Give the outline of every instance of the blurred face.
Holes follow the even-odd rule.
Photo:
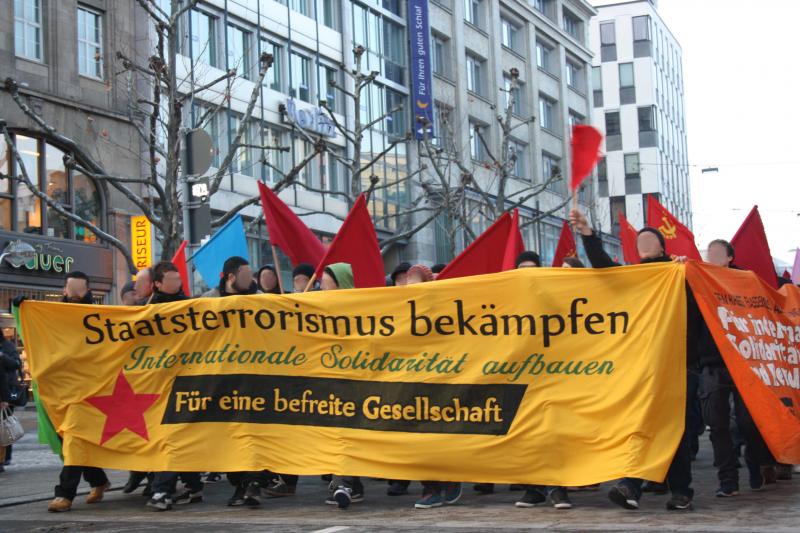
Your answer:
[[[338,285],[334,279],[328,272],[324,272],[321,280],[320,287],[322,291],[331,290],[336,290],[339,288]]]
[[[395,276],[395,285],[398,286],[404,286],[408,284],[408,276],[407,272],[402,272],[404,273],[400,273]]]
[[[259,284],[263,289],[268,291],[274,289],[278,285],[277,278],[276,274],[272,271],[268,269],[264,269],[261,273],[259,277]]]
[[[160,292],[171,295],[177,294],[181,288],[182,281],[179,273],[177,272],[169,271],[164,273],[163,280],[155,282],[155,286]]]
[[[564,262],[562,265],[562,268],[574,268],[568,263]]]
[[[646,231],[638,235],[637,240],[637,247],[639,255],[642,259],[653,258],[660,257],[663,253],[660,241],[656,235],[649,231]]]
[[[227,279],[226,288],[229,293],[243,293],[248,291],[252,285],[253,279],[252,271],[249,265],[244,265],[238,268],[237,274],[229,274]]]
[[[64,295],[69,302],[76,303],[80,302],[88,292],[89,288],[86,280],[77,278],[67,278],[64,289]]]
[[[728,254],[727,247],[718,243],[716,243],[709,246],[708,251],[708,262],[718,266],[729,267],[733,259]]]
[[[409,274],[406,279],[406,285],[409,285],[421,283],[425,282],[425,280],[421,274],[417,272],[412,272],[414,273]]]
[[[122,297],[122,304],[124,305],[131,306],[136,305],[138,299],[135,291],[129,291],[124,293]]]
[[[522,261],[517,268],[535,268],[539,266],[535,263],[536,262],[531,261]]]
[[[152,282],[151,275],[149,270],[142,270],[137,274],[134,286],[134,290],[138,299],[147,299],[152,293]]]
[[[294,292],[303,292],[308,284],[310,279],[308,276],[301,274],[294,276],[293,281]]]

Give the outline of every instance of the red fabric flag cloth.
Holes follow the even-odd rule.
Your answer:
[[[515,269],[516,265],[516,259],[525,249],[524,243],[519,226],[519,218],[518,209],[514,209],[513,214],[511,227],[509,231],[504,252],[503,261],[501,269],[502,271]]]
[[[579,124],[574,126],[573,125],[571,143],[572,152],[570,188],[574,191],[578,188],[585,178],[589,175],[596,164],[600,156],[599,151],[603,136],[598,130],[588,125]]]
[[[619,211],[618,216],[620,227],[620,236],[623,253],[623,258],[626,264],[631,265],[640,263],[641,259],[638,252],[637,243],[637,231],[627,220],[625,216]]]
[[[757,206],[754,206],[730,242],[733,246],[735,251],[735,264],[741,268],[755,272],[768,284],[774,288],[778,288],[777,275],[774,266],[769,246],[761,218]]]
[[[440,272],[436,280],[449,279],[482,274],[494,273],[514,268],[516,257],[511,261],[510,266],[506,264],[506,254],[511,254],[509,242],[514,242],[518,237],[520,244],[522,240],[518,226],[514,225],[513,217],[510,213],[506,212],[500,217]]]
[[[565,258],[568,257],[577,257],[577,247],[575,239],[571,229],[567,221],[564,221],[557,246],[552,264],[553,267],[561,267]]]
[[[268,187],[262,183],[258,182],[262,208],[271,243],[281,249],[289,258],[294,266],[303,263],[318,265],[325,254],[325,249],[321,241],[287,205]]]
[[[672,256],[685,256],[692,260],[702,261],[702,258],[696,246],[693,233],[684,225],[661,204],[659,203],[653,195],[648,195],[648,216],[647,225],[660,231],[664,237],[666,245],[666,254]]]
[[[369,213],[363,193],[358,198],[321,260],[317,263],[316,278],[320,278],[325,267],[334,263],[343,262],[351,265],[356,288],[379,287],[386,286],[384,266],[373,223]]]
[[[189,289],[190,286],[189,281],[189,277],[185,251],[188,241],[184,240],[179,247],[172,258],[171,261],[178,269],[182,282],[182,287],[184,292],[187,296],[191,296]]]

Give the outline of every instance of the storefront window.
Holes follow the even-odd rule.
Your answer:
[[[26,233],[34,233],[41,234],[42,226],[41,201],[25,186],[17,186],[16,203],[17,230]],[[37,140],[32,138],[20,135],[16,137],[16,142],[23,164],[17,166],[16,172],[21,174],[23,165],[32,184],[40,183],[39,174],[39,150]]]
[[[55,147],[47,146],[45,157],[45,180],[46,178],[45,190],[49,197],[65,208],[69,209],[69,191],[67,175],[63,162],[63,152]],[[69,225],[69,221],[52,211],[48,213],[47,227],[47,236],[51,237],[66,238],[70,238]]]
[[[82,174],[75,174],[73,178],[74,202],[74,212],[83,219],[99,227],[101,212],[101,205],[99,193],[97,189],[89,178]],[[76,240],[88,242],[96,242],[97,238],[92,231],[82,226],[76,225],[75,232],[75,236]]]

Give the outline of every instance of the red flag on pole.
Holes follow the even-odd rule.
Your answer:
[[[365,198],[362,193],[358,198],[322,259],[317,263],[316,278],[320,278],[325,267],[331,264],[339,262],[349,263],[352,268],[355,286],[359,288],[374,287],[381,287],[386,285],[383,262],[372,220],[368,211]]]
[[[757,206],[754,206],[730,242],[733,246],[735,251],[735,264],[740,267],[755,272],[772,287],[778,288],[777,277],[763,224]]]
[[[514,268],[515,256],[512,260],[510,266],[506,264],[506,253],[511,254],[509,242],[522,242],[518,226],[514,225],[513,217],[510,213],[506,212],[480,235],[464,250],[439,273],[437,280],[500,272],[501,271]]]
[[[281,249],[289,258],[294,266],[303,263],[318,265],[325,254],[325,248],[321,242],[292,210],[268,187],[262,183],[258,182],[262,208],[271,243]]]
[[[684,225],[661,204],[659,203],[653,195],[648,195],[648,215],[647,225],[657,229],[661,232],[665,239],[666,247],[666,254],[672,256],[684,256],[699,261],[703,260],[696,246],[693,233]]]
[[[565,258],[568,257],[577,257],[577,247],[575,239],[571,229],[567,221],[564,221],[552,264],[553,267],[561,267]]]
[[[185,251],[188,241],[184,240],[175,253],[171,261],[178,269],[182,282],[182,286],[184,293],[188,296],[192,296],[189,294],[190,288],[188,270]]]
[[[514,209],[512,219],[511,227],[509,231],[504,252],[503,261],[501,269],[502,271],[515,269],[516,264],[516,259],[524,250],[524,243],[519,226],[519,220],[518,209]]]
[[[602,134],[594,128],[587,125],[579,124],[574,126],[573,125],[571,143],[572,152],[570,188],[574,191],[578,188],[585,178],[589,175],[596,164],[600,156],[599,150],[602,140]]]
[[[637,232],[633,226],[629,223],[620,210],[618,216],[620,227],[620,236],[623,252],[623,256],[625,263],[630,265],[635,264],[639,264],[641,261],[638,251],[637,244]]]

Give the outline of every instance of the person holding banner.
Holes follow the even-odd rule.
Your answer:
[[[64,465],[60,473],[59,483],[55,488],[55,497],[48,505],[48,512],[63,512],[70,511],[82,476],[90,485],[91,489],[85,503],[98,503],[103,499],[105,491],[109,489],[111,485],[103,469],[95,467],[88,467],[69,465]],[[79,271],[73,271],[66,275],[62,301],[65,303],[94,304],[93,296],[89,287],[90,283],[87,275]]]
[[[697,363],[694,341],[697,337],[696,326],[699,319],[689,304],[687,316],[687,342],[686,351],[687,363],[686,418],[684,430],[667,475],[667,485],[672,494],[666,505],[666,509],[680,511],[693,509],[692,468],[691,434],[692,428],[692,398],[698,397],[699,377],[696,371]],[[586,217],[580,210],[573,208],[569,214],[570,225],[581,235],[586,253],[593,268],[606,268],[618,266],[603,249],[602,240],[595,234]],[[666,253],[665,237],[655,228],[645,227],[638,232],[636,245],[642,264],[673,261]],[[616,504],[627,509],[638,509],[644,483],[643,479],[623,478],[609,490],[609,498]]]
[[[156,472],[152,484],[152,496],[146,505],[158,511],[170,510],[173,504],[180,505],[202,502],[204,485],[199,472]],[[162,261],[152,268],[153,282],[153,293],[150,299],[150,304],[159,304],[186,300],[189,298],[183,292],[181,275],[177,266],[169,261]],[[173,497],[179,477],[184,484],[184,491],[177,496]]]
[[[732,497],[739,493],[739,465],[731,429],[731,405],[733,405],[736,424],[745,441],[745,461],[749,471],[749,485],[752,490],[761,490],[764,485],[764,477],[760,467],[775,464],[774,459],[756,426],[730,374],[705,320],[701,320],[697,347],[702,374],[703,390],[701,394],[703,417],[710,428],[710,435],[714,456],[714,465],[717,466],[720,485],[716,493],[716,497]],[[711,242],[708,247],[708,262],[724,268],[739,269],[734,263],[735,251],[731,243],[720,238]]]

